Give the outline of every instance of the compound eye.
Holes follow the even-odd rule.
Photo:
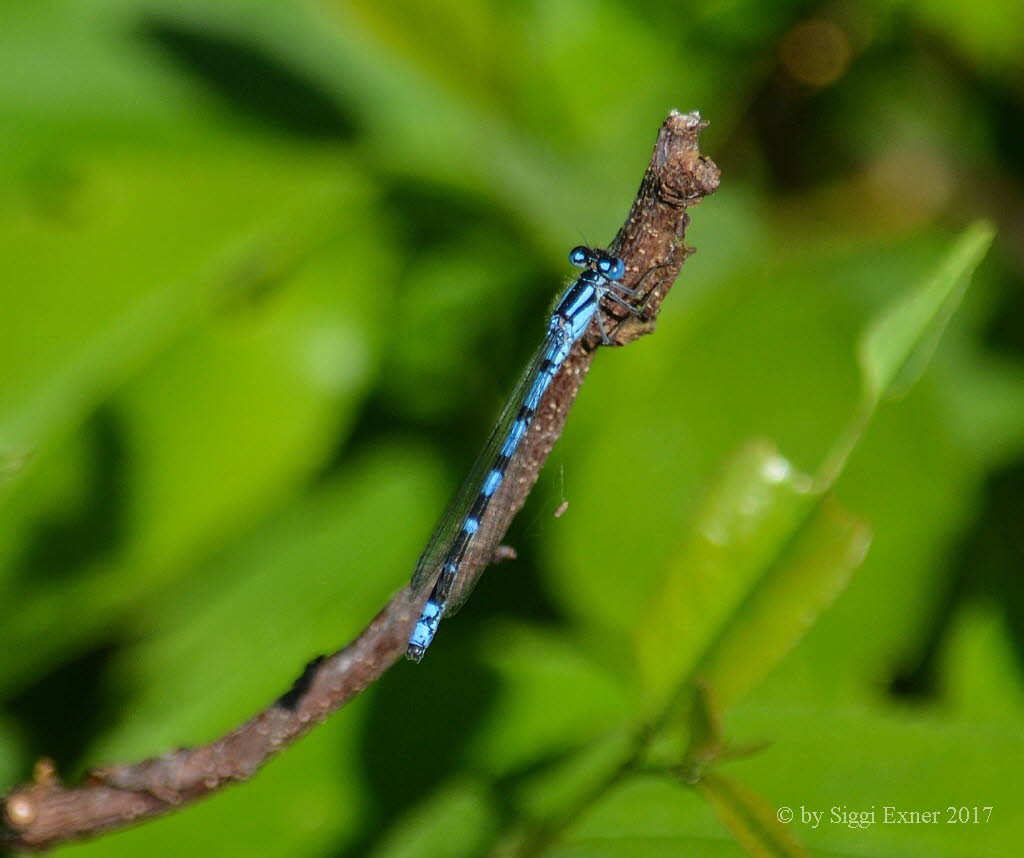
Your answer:
[[[624,274],[624,264],[620,258],[604,255],[597,261],[597,267],[600,272],[611,280],[618,280],[622,278]]]
[[[580,267],[587,265],[591,258],[591,253],[590,249],[584,246],[577,246],[570,251],[569,256],[570,263],[575,266]]]

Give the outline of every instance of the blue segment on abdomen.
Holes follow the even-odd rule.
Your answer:
[[[431,644],[444,609],[432,599],[425,604],[422,614],[413,631],[409,641],[409,645],[425,649]]]
[[[492,496],[500,484],[503,478],[503,474],[498,469],[492,469],[489,473],[482,490],[485,495]]]
[[[511,456],[524,436],[529,420],[525,419],[517,419],[514,423],[501,449],[501,454],[507,457]]]

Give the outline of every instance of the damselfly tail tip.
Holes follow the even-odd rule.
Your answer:
[[[416,644],[410,644],[407,648],[406,657],[410,660],[417,663],[421,662],[426,650],[426,647]]]

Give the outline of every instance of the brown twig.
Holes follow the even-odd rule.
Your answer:
[[[236,730],[202,747],[175,751],[134,764],[115,765],[91,771],[82,784],[64,786],[47,760],[37,764],[33,783],[15,789],[3,801],[5,826],[0,843],[17,851],[37,850],[120,827],[163,814],[251,776],[265,762],[356,696],[403,655],[409,634],[428,593],[413,595],[407,588],[397,593],[359,636],[340,652],[312,661],[287,693]],[[718,167],[699,154],[697,138],[705,124],[696,113],[685,115],[672,111],[660,131],[653,156],[628,217],[610,247],[626,264],[625,286],[640,287],[645,316],[622,318],[616,307],[603,309],[614,344],[623,345],[652,330],[658,310],[690,250],[683,244],[688,209],[718,187]],[[574,350],[552,382],[523,443],[523,460],[518,479],[502,485],[492,503],[500,512],[494,519],[496,545],[533,487],[541,467],[559,435],[600,340],[596,328]]]

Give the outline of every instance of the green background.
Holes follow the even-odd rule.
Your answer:
[[[702,150],[723,169],[721,190],[692,211],[689,259],[652,335],[622,350],[602,349],[540,483],[508,536],[520,559],[493,568],[418,667],[405,663],[245,784],[160,821],[60,851],[68,855],[459,856],[492,853],[570,856],[731,855],[1013,856],[1024,838],[1021,802],[1024,513],[1024,194],[1024,7],[1010,1],[804,4],[623,2],[6,0],[0,17],[0,790],[27,779],[37,756],[51,755],[63,776],[214,739],[282,693],[309,658],[347,643],[407,578],[430,531],[543,329],[544,311],[567,275],[570,246],[607,243],[622,222],[668,108],[703,112]],[[882,825],[883,806],[941,813],[937,824]],[[830,810],[877,813],[865,828],[830,821]],[[980,809],[980,823],[947,824],[949,806]],[[936,342],[981,256],[971,289]],[[800,819],[801,808],[826,813],[817,828]],[[772,822],[782,806],[798,815],[788,826]]]

